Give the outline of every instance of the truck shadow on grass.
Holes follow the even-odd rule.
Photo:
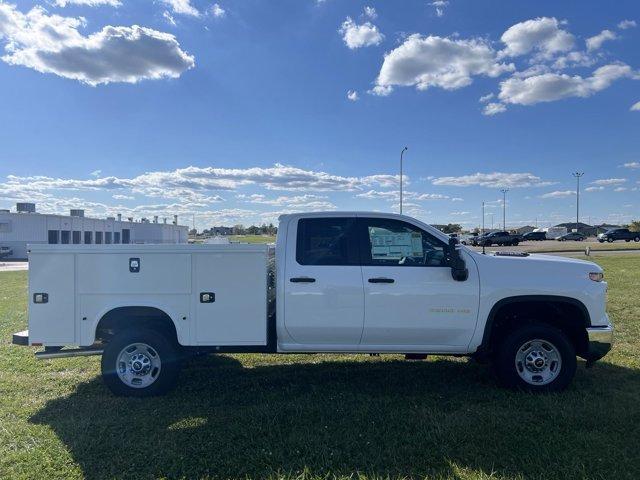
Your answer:
[[[185,368],[177,389],[162,398],[138,399],[112,397],[98,378],[82,384],[70,396],[49,401],[30,421],[50,427],[63,442],[87,478],[251,478],[292,477],[300,478],[353,476],[465,478],[472,473],[521,478],[638,478],[637,447],[640,441],[640,372],[603,363],[586,372],[580,365],[574,386],[562,394],[538,396],[498,389],[488,368],[464,361],[440,360],[415,363],[375,359],[318,361],[319,356],[298,357],[296,364],[281,363],[248,367],[231,355],[198,358]]]

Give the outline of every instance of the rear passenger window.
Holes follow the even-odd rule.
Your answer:
[[[316,218],[302,219],[298,221],[296,256],[297,262],[302,265],[359,265],[359,257],[356,233],[356,223],[355,218],[337,218]]]

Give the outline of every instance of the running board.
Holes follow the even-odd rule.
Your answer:
[[[102,349],[68,349],[70,350],[47,351],[42,351],[34,353],[37,359],[46,359],[61,358],[70,357],[87,356],[100,355],[104,352]]]

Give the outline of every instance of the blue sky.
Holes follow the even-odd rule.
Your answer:
[[[274,222],[279,213],[330,209],[397,211],[399,151],[407,144],[405,212],[431,223],[456,222],[471,227],[481,224],[481,201],[487,201],[487,225],[501,219],[500,187],[507,187],[507,225],[547,225],[575,219],[575,181],[570,172],[582,171],[581,220],[621,222],[640,217],[640,6],[637,1],[595,2],[452,0],[448,1],[352,2],[337,0],[244,1],[156,0],[49,0],[12,3],[0,0],[0,84],[3,94],[0,115],[0,208],[11,208],[16,201],[35,200],[41,212],[67,212],[69,208],[85,206],[89,215],[168,216],[176,213],[190,225],[194,214],[198,229],[217,224]]]

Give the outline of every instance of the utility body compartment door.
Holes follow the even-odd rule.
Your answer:
[[[45,345],[56,346],[74,343],[76,335],[75,300],[75,255],[71,253],[44,252],[30,254],[29,261],[29,340],[31,344],[36,343]],[[46,303],[35,303],[35,295],[40,295],[39,302],[46,298]]]
[[[267,344],[267,246],[234,246],[223,252],[194,253],[192,257],[193,285],[192,305],[195,321],[195,343],[199,345],[225,346],[258,345],[263,346]]]

